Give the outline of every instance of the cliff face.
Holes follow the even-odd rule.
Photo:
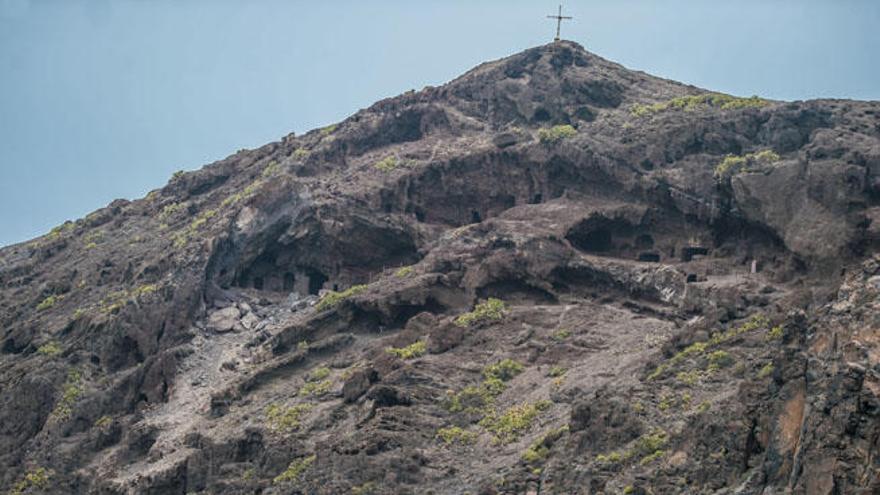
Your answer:
[[[195,172],[181,174],[142,200],[116,202],[33,241],[0,250],[0,467],[0,487],[15,493],[586,493],[868,494],[880,492],[880,255],[880,103],[828,100],[790,103],[721,95],[630,71],[563,41],[486,64],[445,85],[378,102],[337,125],[236,154]]]

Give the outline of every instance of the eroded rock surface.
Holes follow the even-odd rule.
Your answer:
[[[633,72],[562,41],[482,65],[446,85],[383,100],[336,125],[236,154],[197,171],[182,174],[141,200],[119,201],[33,241],[0,250],[0,387],[0,488],[27,493],[163,494],[206,493],[440,493],[867,494],[880,492],[880,256],[880,103],[834,100],[786,102],[734,98]]]

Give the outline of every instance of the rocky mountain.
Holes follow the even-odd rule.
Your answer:
[[[564,41],[481,65],[450,83],[384,100],[333,126],[238,153],[194,172],[176,174],[165,187],[135,201],[121,200],[30,242],[0,249],[0,488],[8,493],[163,494],[880,494],[880,103],[833,100],[786,102],[728,96],[630,71]]]

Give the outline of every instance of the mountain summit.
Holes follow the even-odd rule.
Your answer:
[[[880,492],[880,224],[880,103],[832,100],[783,102],[715,93],[626,69],[562,41],[481,65],[447,84],[381,101],[337,124],[230,156],[194,172],[176,174],[166,186],[136,201],[121,200],[32,241],[0,250],[0,487],[12,493],[176,494],[192,493],[557,494],[848,494]]]

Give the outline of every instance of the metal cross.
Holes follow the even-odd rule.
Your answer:
[[[561,24],[562,20],[570,20],[574,17],[566,16],[562,16],[562,7],[560,4],[558,14],[555,16],[549,15],[546,17],[557,20],[557,29],[556,36],[553,42],[560,42],[560,34]]]

